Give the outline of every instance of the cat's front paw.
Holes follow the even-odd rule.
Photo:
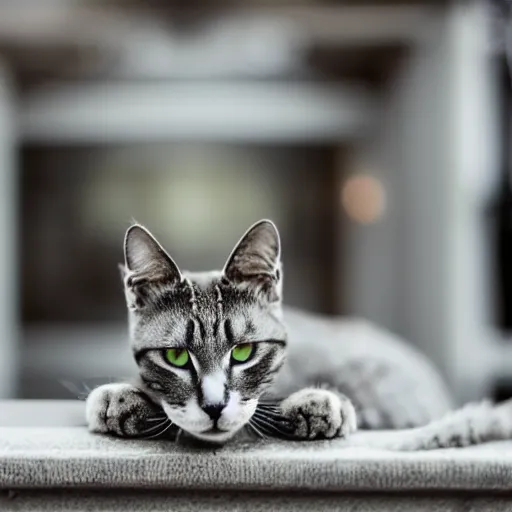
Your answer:
[[[123,383],[113,383],[101,386],[93,390],[89,395],[86,401],[86,420],[90,431],[95,433],[112,434],[122,437],[149,437],[163,432],[164,428],[168,426],[170,422],[161,408],[154,404],[146,394],[132,385]]]
[[[280,404],[282,414],[290,423],[292,427],[292,436],[299,439],[329,439],[337,437],[345,437],[356,430],[357,426],[355,409],[348,398],[328,390],[312,388],[308,388],[297,392],[291,395]]]

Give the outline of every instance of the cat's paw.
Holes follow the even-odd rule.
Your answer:
[[[161,408],[154,404],[147,395],[137,388],[129,384],[121,383],[113,383],[101,386],[93,390],[89,395],[86,401],[86,419],[89,430],[94,433],[113,434],[122,437],[147,437],[157,433],[170,423]]]
[[[355,409],[349,399],[329,390],[309,388],[297,392],[291,395],[280,404],[282,414],[292,425],[292,436],[299,439],[329,439],[337,437],[345,437],[356,430],[357,426]]]

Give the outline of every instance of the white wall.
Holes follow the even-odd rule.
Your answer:
[[[14,97],[8,70],[0,60],[0,284],[0,398],[11,398],[15,395],[17,376],[17,350],[18,288],[16,272],[17,228],[16,222],[17,194],[17,186],[15,134]]]
[[[403,336],[419,347],[440,366],[460,400],[472,399],[486,392],[486,380],[492,370],[489,342],[490,311],[486,254],[487,243],[483,229],[482,211],[496,170],[491,93],[492,82],[487,55],[486,18],[481,6],[475,3],[470,6],[455,5],[444,11],[435,12],[419,37],[418,44],[391,88],[382,107],[381,124],[375,135],[361,151],[371,156],[365,167],[381,177],[389,192],[389,210],[380,225],[350,228],[350,257],[345,273],[349,283],[350,313],[367,317]]]
[[[495,331],[491,294],[492,278],[490,237],[486,225],[489,203],[500,171],[499,122],[495,95],[497,90],[494,62],[490,58],[492,48],[490,43],[495,35],[484,8],[479,2],[474,2],[472,8],[455,7],[449,20],[449,40],[450,58],[453,63],[450,79],[451,107],[452,120],[448,166],[454,170],[448,206],[454,237],[451,241],[448,264],[453,274],[452,282],[448,290],[453,335],[452,368],[456,378],[457,391],[462,401],[477,398],[488,393],[496,371]]]

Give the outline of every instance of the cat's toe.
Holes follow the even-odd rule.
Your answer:
[[[86,421],[91,432],[105,434],[109,433],[124,437],[135,437],[142,433],[147,420],[158,413],[158,409],[150,402],[149,398],[144,396],[141,391],[129,384],[121,383],[114,383],[98,387],[91,392],[86,401]]]
[[[107,413],[110,403],[111,389],[112,385],[105,385],[94,389],[90,393],[87,398],[85,406],[85,415],[88,428],[91,432],[98,433],[108,433],[109,429],[107,422]]]
[[[336,437],[345,437],[356,429],[356,414],[354,408],[349,400],[331,391],[320,389],[305,389],[293,394],[281,403],[281,409],[284,416],[289,419],[294,427],[293,436],[300,439],[330,439]]]
[[[341,413],[342,421],[340,430],[338,433],[338,437],[346,437],[357,430],[357,416],[356,411],[351,401],[347,397],[343,396],[339,396],[341,407],[340,409]]]

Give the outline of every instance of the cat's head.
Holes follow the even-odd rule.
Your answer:
[[[150,392],[161,404],[169,419],[193,436],[210,441],[223,442],[231,437],[251,419],[260,397],[271,384],[285,357],[286,333],[282,320],[281,298],[282,282],[279,235],[274,224],[266,219],[252,226],[236,245],[222,270],[203,273],[189,273],[181,270],[148,230],[138,224],[128,228],[125,239],[125,265],[122,272],[128,309],[131,345],[143,381]]]

